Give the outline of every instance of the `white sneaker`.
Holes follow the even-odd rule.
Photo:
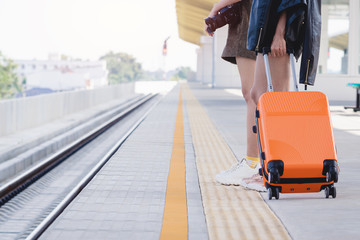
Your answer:
[[[220,183],[224,185],[233,185],[237,186],[240,185],[244,186],[244,182],[241,180],[244,178],[251,178],[254,174],[258,173],[258,166],[254,169],[248,166],[248,165],[245,158],[243,158],[240,162],[240,160],[229,169],[224,171],[223,171],[215,176],[215,180]]]

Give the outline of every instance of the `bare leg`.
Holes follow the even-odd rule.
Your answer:
[[[247,106],[247,124],[246,128],[247,132],[247,157],[241,160],[239,159],[235,165],[228,170],[224,171],[220,173],[215,176],[215,180],[220,183],[226,185],[241,185],[244,187],[252,189],[259,191],[266,191],[266,190],[261,181],[257,181],[262,179],[257,174],[258,158],[258,151],[257,136],[252,131],[252,127],[255,123],[255,112],[256,106],[251,97],[250,92],[252,86],[254,81],[254,72],[256,61],[246,58],[240,57],[236,58],[238,69],[240,74],[242,87],[242,92],[246,102]],[[246,182],[248,178],[251,184]]]
[[[242,91],[244,97],[247,104],[247,127],[246,125],[247,131],[247,156],[256,158],[258,155],[258,147],[256,134],[252,133],[252,126],[255,125],[255,112],[256,106],[254,102],[251,97],[250,92],[252,86],[254,82],[254,78],[255,60],[247,58],[240,57],[236,57],[236,60],[241,79]]]
[[[282,57],[273,57],[269,56],[269,62],[272,82],[274,91],[289,91],[290,70],[289,57],[287,54]],[[260,53],[257,57],[255,69],[255,79],[254,84],[251,90],[251,96],[254,102],[257,104],[261,95],[267,91],[267,84],[265,68],[264,62],[264,58]]]

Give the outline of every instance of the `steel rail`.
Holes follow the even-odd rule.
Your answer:
[[[150,94],[136,101],[125,109],[120,113],[109,120],[92,131],[85,135],[81,138],[66,146],[24,172],[11,180],[0,187],[0,207],[8,201],[26,188],[39,178],[59,164],[79,149],[88,143],[115,124],[130,113],[155,96]]]
[[[149,109],[145,113],[128,131],[112,148],[98,163],[79,183],[64,199],[30,234],[26,239],[27,240],[38,239],[41,235],[51,224],[64,210],[82,190],[93,178],[101,169],[114,154],[121,146],[124,142],[148,115],[155,107],[160,101],[160,99]]]

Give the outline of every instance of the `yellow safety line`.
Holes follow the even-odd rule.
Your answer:
[[[209,233],[210,240],[219,239],[262,239],[282,239],[286,240],[291,239],[287,231],[281,222],[264,201],[258,192],[247,190],[241,187],[229,186],[224,186],[214,181],[215,175],[225,169],[227,169],[237,161],[231,150],[208,116],[205,110],[197,100],[188,87],[185,87],[184,95],[186,99],[188,115],[196,158],[196,162],[204,210]]]
[[[163,222],[160,239],[168,240],[179,239],[187,239],[188,232],[187,213],[186,193],[185,178],[185,151],[184,138],[183,117],[182,94],[182,90],[180,89],[179,99],[175,128],[173,148],[170,165],[170,169],[168,179]]]

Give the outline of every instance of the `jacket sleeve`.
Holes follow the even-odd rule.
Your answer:
[[[307,8],[307,12],[304,42],[300,71],[300,83],[308,85],[314,85],[317,70],[319,55],[320,44],[321,30],[321,0],[308,0]]]
[[[285,38],[287,46],[287,49],[291,50],[294,54],[297,60],[299,58],[302,52],[303,48],[304,39],[305,33],[305,23],[307,8],[306,4],[299,4],[295,7],[291,7],[288,9],[286,9],[287,15]]]

